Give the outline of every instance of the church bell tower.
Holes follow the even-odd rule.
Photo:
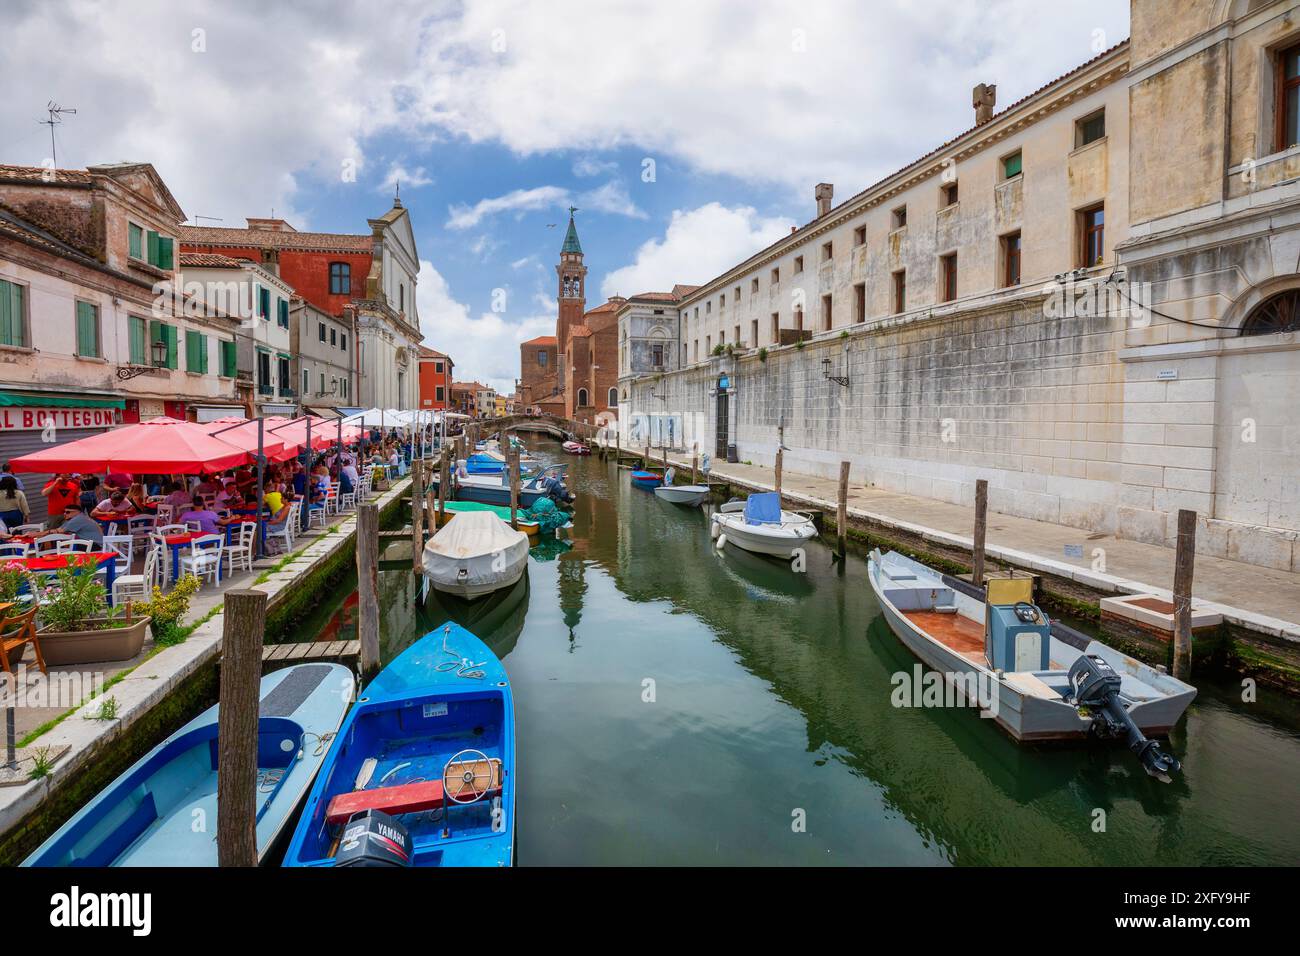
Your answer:
[[[570,329],[582,324],[585,313],[585,278],[587,271],[573,216],[577,209],[570,206],[570,217],[566,234],[560,254],[560,260],[556,267],[558,282],[557,296],[559,305],[556,334],[561,374],[565,366],[565,359]]]

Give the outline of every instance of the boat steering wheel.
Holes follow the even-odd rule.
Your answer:
[[[482,751],[467,749],[457,753],[450,758],[444,767],[443,776],[444,793],[451,802],[461,805],[468,805],[478,802],[492,790],[493,776],[493,766],[491,761]]]

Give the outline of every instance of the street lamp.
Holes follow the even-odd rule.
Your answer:
[[[156,368],[166,368],[168,360],[168,347],[165,341],[154,341],[150,348],[152,364],[119,366],[116,373],[119,380],[126,381],[151,372]]]
[[[830,374],[831,360],[828,358],[822,358],[821,363],[824,379],[835,382],[844,387],[849,387],[849,379],[844,376],[835,376]]]

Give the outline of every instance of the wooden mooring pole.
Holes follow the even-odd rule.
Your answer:
[[[975,517],[973,541],[973,563],[972,584],[976,587],[983,587],[985,551],[985,544],[987,524],[987,496],[988,484],[986,479],[977,479],[975,494]]]
[[[1186,682],[1190,677],[1192,659],[1192,641],[1191,610],[1197,513],[1191,510],[1179,509],[1178,517],[1173,594],[1174,615],[1173,654],[1173,677]]]
[[[691,484],[694,485],[698,484],[698,442],[694,442],[692,448],[692,465]]]
[[[425,505],[427,513],[427,521],[429,528],[430,538],[436,532],[445,516],[440,514],[438,509],[439,501],[437,494],[431,487],[426,493],[425,498]]]
[[[261,662],[268,594],[261,590],[241,590],[227,591],[225,598],[219,697],[217,827],[218,864],[223,867],[255,867],[258,863],[256,816],[258,765],[258,732]]]
[[[518,531],[518,512],[520,489],[520,456],[517,448],[509,445],[507,454],[508,458],[510,494],[510,519],[511,527]]]
[[[422,460],[417,459],[412,462],[411,503],[412,550],[413,570],[419,572],[422,566],[422,555],[424,540],[424,464]],[[432,525],[433,517],[431,513],[429,518]]]
[[[776,452],[774,469],[775,475],[774,481],[775,489],[779,499],[782,492],[783,456],[783,448],[779,447]]]
[[[360,666],[362,681],[366,682],[378,672],[380,664],[379,627],[379,608],[377,586],[379,547],[378,526],[378,506],[373,503],[363,503],[357,508],[356,553],[358,584],[358,635],[360,643]]]
[[[837,548],[840,559],[846,555],[847,537],[848,507],[847,503],[850,467],[849,461],[841,461],[840,468],[838,495],[837,520]]]
[[[449,500],[452,492],[451,485],[450,457],[451,449],[445,449],[440,461],[439,486],[438,490],[439,510],[438,524],[441,525],[445,519],[445,502]]]

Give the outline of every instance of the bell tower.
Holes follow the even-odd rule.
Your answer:
[[[559,306],[556,335],[561,377],[562,382],[569,334],[571,328],[582,324],[585,313],[585,278],[587,271],[573,216],[578,208],[570,207],[570,217],[567,230],[556,269],[558,279],[557,296]]]

